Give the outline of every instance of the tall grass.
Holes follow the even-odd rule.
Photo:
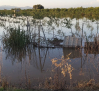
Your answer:
[[[20,49],[26,47],[26,45],[30,43],[29,37],[30,36],[26,34],[24,30],[20,30],[20,28],[16,29],[10,28],[5,35],[5,32],[3,38],[3,43],[5,46],[14,47]]]

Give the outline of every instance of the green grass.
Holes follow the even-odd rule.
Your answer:
[[[30,36],[26,34],[24,30],[20,30],[20,28],[18,29],[9,29],[7,32],[7,34],[4,34],[3,39],[3,43],[5,46],[14,47],[20,49],[26,47],[26,45],[30,43],[29,37]]]
[[[4,87],[3,89],[1,86],[0,91],[4,91]]]

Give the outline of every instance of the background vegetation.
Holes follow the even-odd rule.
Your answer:
[[[20,12],[15,12],[16,16],[22,16],[20,15],[29,16],[33,16],[35,18],[52,17],[56,17],[61,18],[65,17],[76,18],[78,19],[84,17],[91,19],[94,19],[95,17],[96,20],[99,19],[99,15],[98,17],[99,13],[99,7],[91,7],[87,8],[80,7],[76,8],[67,8],[69,9],[65,8],[61,8],[63,9],[58,8],[50,9],[42,9],[36,8],[38,9],[32,9],[20,10]],[[9,15],[13,15],[14,13],[14,11],[12,10],[0,10],[0,16]]]
[[[44,9],[44,6],[40,5],[39,3],[38,5],[34,5],[33,8],[34,9]]]

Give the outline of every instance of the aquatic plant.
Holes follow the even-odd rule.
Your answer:
[[[16,29],[11,28],[8,30],[7,31],[6,35],[5,32],[3,38],[2,36],[3,40],[2,40],[4,45],[7,46],[19,48],[23,48],[28,44],[30,43],[29,37],[30,36],[26,34],[24,30],[20,30],[20,28]]]

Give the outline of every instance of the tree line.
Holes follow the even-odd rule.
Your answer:
[[[67,8],[69,9],[65,8],[61,8],[63,9],[58,8],[50,9],[30,9],[20,10],[20,12],[15,12],[16,16],[23,16],[21,15],[28,16],[33,16],[35,18],[40,19],[46,17],[54,17],[61,18],[65,17],[76,18],[80,19],[78,18],[86,17],[92,19],[99,19],[99,7],[89,7],[87,8],[80,7],[76,8]],[[0,16],[9,15],[13,15],[14,14],[13,10],[0,10]]]

